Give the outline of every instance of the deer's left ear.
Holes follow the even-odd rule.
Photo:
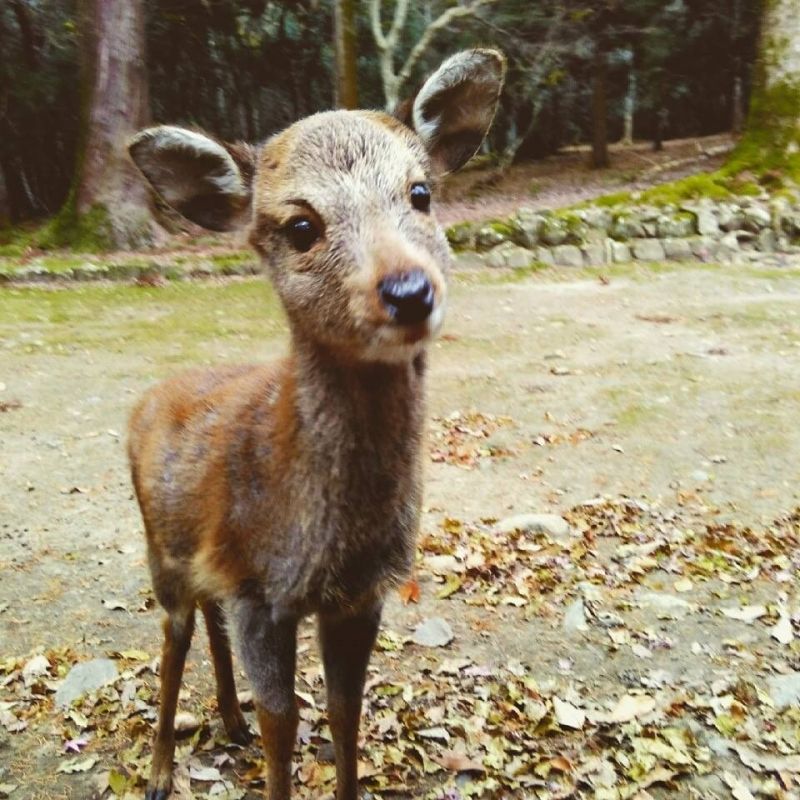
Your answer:
[[[488,49],[477,49],[458,53],[447,59],[425,83],[413,103],[411,118],[413,127],[427,148],[438,171],[444,173],[455,171],[464,165],[477,151],[486,135],[494,118],[505,76],[506,60],[501,52]]]

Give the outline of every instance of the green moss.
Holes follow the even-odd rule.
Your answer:
[[[579,245],[584,243],[588,232],[588,227],[584,221],[576,214],[574,208],[555,210],[549,219],[553,221],[566,232],[567,236],[566,243]]]
[[[511,239],[515,233],[514,227],[506,221],[498,220],[493,220],[486,223],[490,228],[507,239]]]
[[[600,207],[613,207],[618,205],[631,204],[635,201],[630,192],[619,192],[605,195],[587,202],[582,205],[592,205]]]
[[[752,95],[746,132],[723,170],[726,175],[734,176],[746,171],[753,173],[761,182],[766,176],[800,183],[800,129],[797,122],[800,105],[800,83],[789,81],[771,84],[768,88],[762,74],[757,81],[757,85]]]
[[[113,237],[108,213],[102,206],[95,206],[84,214],[78,216],[72,203],[68,201],[63,210],[35,233],[32,239],[36,246],[44,250],[68,248],[81,252],[96,253],[113,249]]]
[[[466,222],[462,222],[451,226],[446,229],[446,236],[450,244],[455,247],[466,246],[471,243],[474,232],[474,227],[472,223]]]
[[[705,198],[716,200],[723,200],[731,197],[732,193],[719,173],[705,173],[699,175],[695,175],[673,182],[654,187],[643,192],[641,198],[642,203],[661,206],[671,204],[678,205],[685,201]]]

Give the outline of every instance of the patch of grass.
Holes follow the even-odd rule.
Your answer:
[[[199,354],[220,341],[258,341],[273,338],[286,330],[286,323],[278,300],[272,288],[261,279],[224,283],[177,283],[158,288],[123,285],[79,285],[75,288],[51,290],[35,287],[0,291],[0,337],[10,349],[43,348],[57,352],[62,344],[119,352],[159,350],[159,359],[165,350]],[[24,327],[26,337],[17,335]]]
[[[258,259],[255,252],[243,250],[226,253],[213,254],[211,257],[211,262],[215,269],[223,272],[232,267],[236,268],[243,265],[256,264]]]
[[[578,205],[581,207],[596,206],[601,207],[612,207],[620,205],[633,204],[635,201],[634,195],[629,192],[623,191],[605,195],[592,200],[586,201]]]

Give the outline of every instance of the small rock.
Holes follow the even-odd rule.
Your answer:
[[[579,598],[569,605],[565,613],[563,621],[563,628],[569,632],[575,632],[586,631],[588,626],[583,599]]]
[[[659,612],[673,614],[677,616],[684,616],[694,610],[694,606],[686,600],[669,594],[652,592],[647,592],[637,598],[638,602]]]
[[[476,245],[479,250],[489,250],[506,241],[506,237],[501,233],[490,226],[485,226],[478,231],[475,238]]]
[[[672,238],[685,238],[695,234],[695,221],[693,216],[684,212],[683,214],[667,215],[660,216],[657,223],[657,234],[659,238],[669,239]]]
[[[529,266],[534,259],[533,253],[529,250],[509,242],[505,242],[492,249],[486,257],[486,264],[491,267],[500,268],[500,267],[519,268],[523,268]]]
[[[611,213],[608,209],[591,207],[578,212],[578,216],[592,229],[603,231],[608,231],[612,222],[612,217]]]
[[[717,218],[711,209],[703,207],[694,208],[694,213],[696,218],[697,228],[697,232],[702,236],[715,236],[719,234],[719,224]]]
[[[565,243],[569,235],[569,230],[566,221],[557,217],[548,217],[544,219],[539,235],[542,242],[550,246],[556,247]]]
[[[546,266],[555,266],[555,261],[553,255],[552,250],[546,247],[537,247],[535,251],[535,261]]]
[[[615,263],[630,263],[632,260],[632,256],[630,248],[627,244],[613,240],[609,240],[609,246],[611,254],[611,260]]]
[[[599,243],[591,243],[584,246],[582,250],[585,261],[586,264],[590,266],[599,266],[607,263],[606,250],[603,244]]]
[[[516,242],[524,247],[532,248],[540,243],[540,234],[545,221],[543,216],[528,209],[523,208],[518,211],[515,223],[515,233],[514,238]]]
[[[628,212],[628,213],[623,212],[616,215],[609,231],[611,237],[617,240],[624,241],[634,238],[645,236],[645,231],[641,219]]]
[[[744,223],[744,216],[740,207],[732,204],[720,204],[717,209],[718,219],[718,223],[721,230],[728,232],[740,229]]]
[[[637,260],[654,262],[663,261],[666,257],[664,249],[660,241],[653,239],[641,239],[633,242],[633,255]]]
[[[449,624],[443,618],[435,617],[423,621],[416,627],[410,639],[416,644],[426,647],[443,647],[450,643],[454,638],[454,634]]]
[[[690,244],[686,239],[676,238],[670,238],[663,241],[664,250],[666,257],[672,260],[689,260],[692,256],[692,249]]]
[[[775,252],[778,247],[778,238],[775,232],[769,228],[764,228],[758,235],[756,242],[756,247],[760,252],[771,253]]]
[[[505,519],[497,523],[494,528],[495,532],[499,534],[507,534],[518,531],[530,534],[542,533],[556,539],[563,539],[569,536],[571,530],[568,522],[558,515],[529,513],[517,515]]]
[[[710,475],[704,470],[699,469],[692,472],[691,475],[692,480],[699,482],[706,482],[710,480]]]
[[[800,672],[793,672],[783,675],[775,675],[767,679],[767,684],[769,693],[778,711],[782,711],[794,705],[800,705]]]
[[[55,705],[61,707],[66,707],[83,694],[98,689],[103,686],[114,681],[118,676],[118,670],[115,662],[109,659],[100,658],[77,664],[70,671],[56,692],[55,697]]]
[[[712,259],[718,253],[720,246],[719,242],[715,238],[708,236],[694,238],[689,242],[692,253],[696,258],[706,261]]]
[[[582,251],[577,246],[571,245],[562,245],[553,248],[552,252],[555,265],[578,268],[583,267],[584,264]]]
[[[459,247],[471,247],[474,243],[474,227],[468,223],[454,225],[447,229],[446,234],[450,244]]]
[[[734,252],[740,250],[739,240],[736,232],[731,232],[722,237],[719,243],[721,247]]]
[[[771,216],[768,210],[758,205],[753,205],[744,209],[743,214],[744,220],[743,229],[756,233],[771,225]]]

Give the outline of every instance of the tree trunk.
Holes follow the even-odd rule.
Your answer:
[[[11,220],[11,212],[8,193],[5,178],[4,172],[2,168],[2,164],[0,164],[0,229],[1,229],[9,225]]]
[[[609,165],[607,119],[607,56],[604,48],[598,44],[595,54],[593,67],[592,90],[592,156],[591,165],[595,168],[604,168]]]
[[[796,180],[800,179],[800,17],[797,0],[771,0],[763,5],[760,47],[755,73],[749,113],[744,136],[732,157],[729,167],[731,171],[747,169],[761,173],[776,170]]]
[[[634,123],[637,89],[637,78],[635,66],[635,59],[633,49],[628,51],[629,55],[628,60],[628,79],[623,111],[623,134],[621,142],[624,145],[629,146],[633,145],[634,139]]]
[[[358,107],[357,63],[355,0],[335,0],[334,7],[335,81],[335,96],[334,101],[337,108],[354,109]]]
[[[743,82],[740,74],[736,74],[733,83],[731,117],[731,129],[734,134],[739,134],[743,131],[745,118]],[[737,60],[737,70],[740,68]]]
[[[155,227],[148,209],[149,194],[145,184],[136,173],[127,155],[126,142],[132,134],[148,122],[149,104],[145,56],[143,0],[79,0],[85,62],[82,74],[83,106],[83,129],[71,196],[59,217],[56,237],[61,239],[60,244],[101,248],[132,248],[152,243]]]

